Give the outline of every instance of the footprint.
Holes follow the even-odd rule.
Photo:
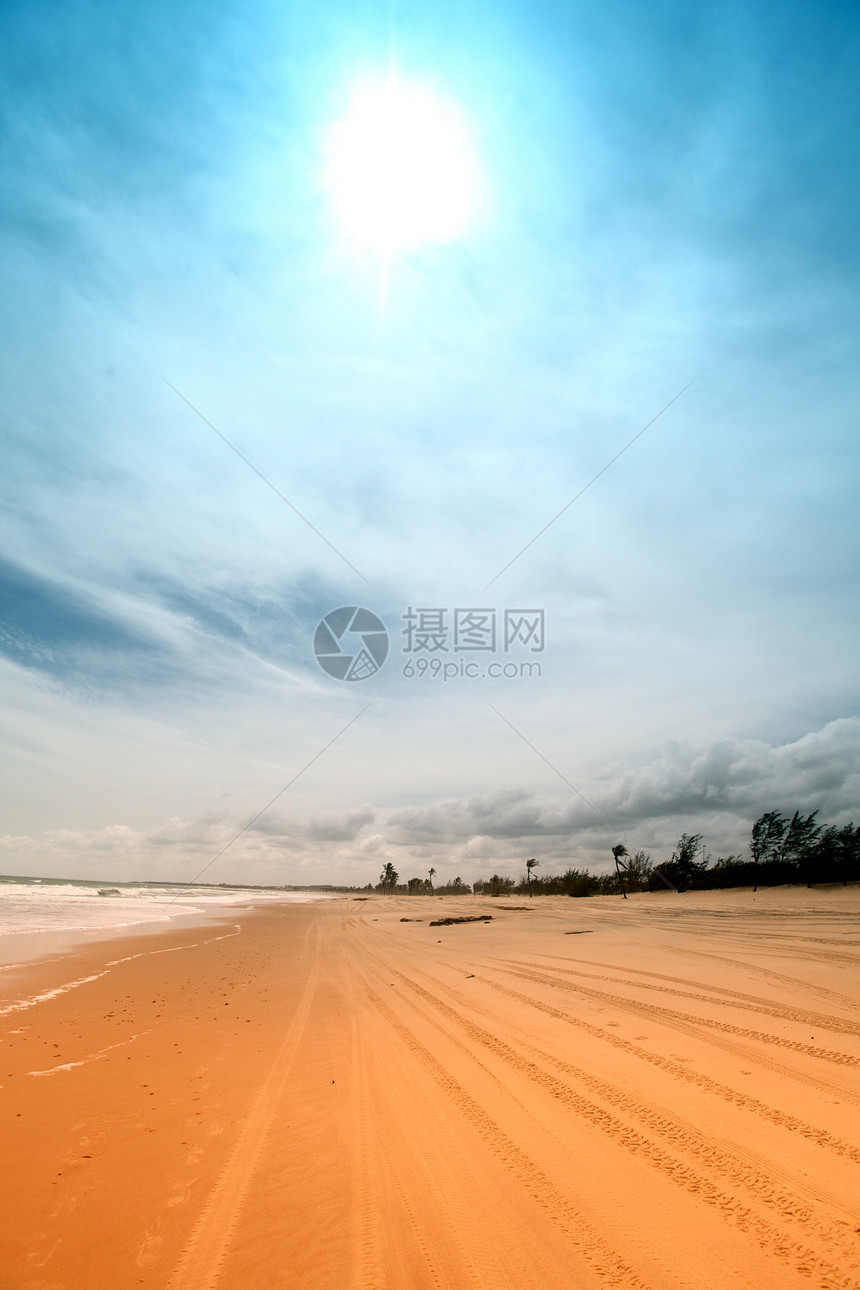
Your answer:
[[[43,1268],[62,1242],[56,1241],[47,1253],[40,1255],[35,1252],[31,1252],[27,1257],[27,1261],[28,1267]]]
[[[136,1262],[139,1267],[151,1267],[159,1260],[163,1238],[147,1228],[145,1238],[138,1252]]]
[[[65,1213],[70,1213],[75,1209],[77,1202],[77,1196],[72,1196],[62,1200],[55,1210],[49,1214],[50,1219],[54,1219]]]

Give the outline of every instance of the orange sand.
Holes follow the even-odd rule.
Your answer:
[[[858,889],[788,890],[594,899],[379,898],[243,911],[224,924],[100,944],[2,978],[3,1002],[91,975],[96,979],[1,1019],[0,1106],[4,1167],[0,1176],[0,1285],[5,1290],[408,1290],[789,1289],[860,1285],[860,946]],[[433,915],[491,913],[493,922],[430,928]]]

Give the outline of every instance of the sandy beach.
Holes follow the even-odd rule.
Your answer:
[[[5,1168],[0,1176],[0,1285],[5,1290],[247,1290],[251,1287],[314,1290],[595,1290],[599,1287],[705,1290],[857,1286],[860,1282],[860,896],[856,888],[788,889],[614,898],[513,900],[373,897],[231,912],[211,924],[105,942],[1,974],[0,1110]],[[492,921],[430,926],[432,919],[492,914]]]

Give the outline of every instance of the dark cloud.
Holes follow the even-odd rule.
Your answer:
[[[249,836],[257,836],[303,849],[310,843],[355,841],[365,826],[376,818],[376,813],[369,805],[351,810],[327,812],[304,821],[293,820],[274,813],[264,815],[249,831]]]
[[[822,820],[844,819],[851,813],[860,820],[860,718],[838,720],[791,743],[776,747],[759,740],[719,740],[711,742],[669,744],[653,762],[623,773],[607,774],[587,791],[596,811],[580,798],[541,798],[515,789],[487,796],[447,800],[424,807],[391,812],[386,821],[385,837],[391,844],[408,848],[465,847],[472,856],[497,854],[501,843],[520,843],[567,855],[578,846],[593,847],[599,839],[613,836],[605,820],[621,832],[632,836],[671,837],[673,829],[698,831],[706,820],[711,830],[744,839],[752,820],[767,809],[820,811]]]
[[[334,813],[321,817],[313,817],[308,824],[306,835],[312,841],[335,841],[339,842],[354,841],[365,827],[376,819],[376,812],[368,806],[351,812]]]
[[[633,823],[667,814],[721,809],[756,815],[769,808],[818,809],[829,815],[857,809],[860,804],[860,719],[840,719],[793,742],[775,747],[761,740],[720,740],[698,744],[690,742],[669,744],[655,761],[602,789],[601,798],[617,820]]]

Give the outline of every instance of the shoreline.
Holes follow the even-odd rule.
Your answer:
[[[12,971],[47,961],[85,951],[90,947],[106,941],[122,941],[140,936],[159,936],[191,926],[206,926],[216,915],[204,910],[195,910],[157,920],[153,919],[99,928],[77,928],[7,932],[0,934],[0,972]]]
[[[101,941],[144,935],[159,935],[172,930],[197,925],[204,926],[237,910],[261,908],[282,904],[303,904],[313,900],[331,898],[297,893],[278,897],[264,897],[237,891],[235,901],[206,902],[205,897],[193,897],[195,904],[191,907],[181,906],[160,918],[144,918],[99,926],[77,926],[9,931],[0,931],[0,972],[16,967],[24,967],[27,963],[71,953]]]
[[[818,897],[808,909],[782,891],[692,893],[689,909],[670,892],[618,898],[371,897],[225,908],[204,924],[111,937],[0,976],[0,1006],[20,989],[46,997],[0,1019],[0,1128],[13,1166],[0,1174],[0,1287],[18,1290],[281,1290],[435,1290],[606,1290],[747,1290],[850,1286],[860,1282],[860,1140],[856,1073],[860,1066],[860,892],[806,893]],[[488,915],[492,920],[430,927],[431,918]]]

